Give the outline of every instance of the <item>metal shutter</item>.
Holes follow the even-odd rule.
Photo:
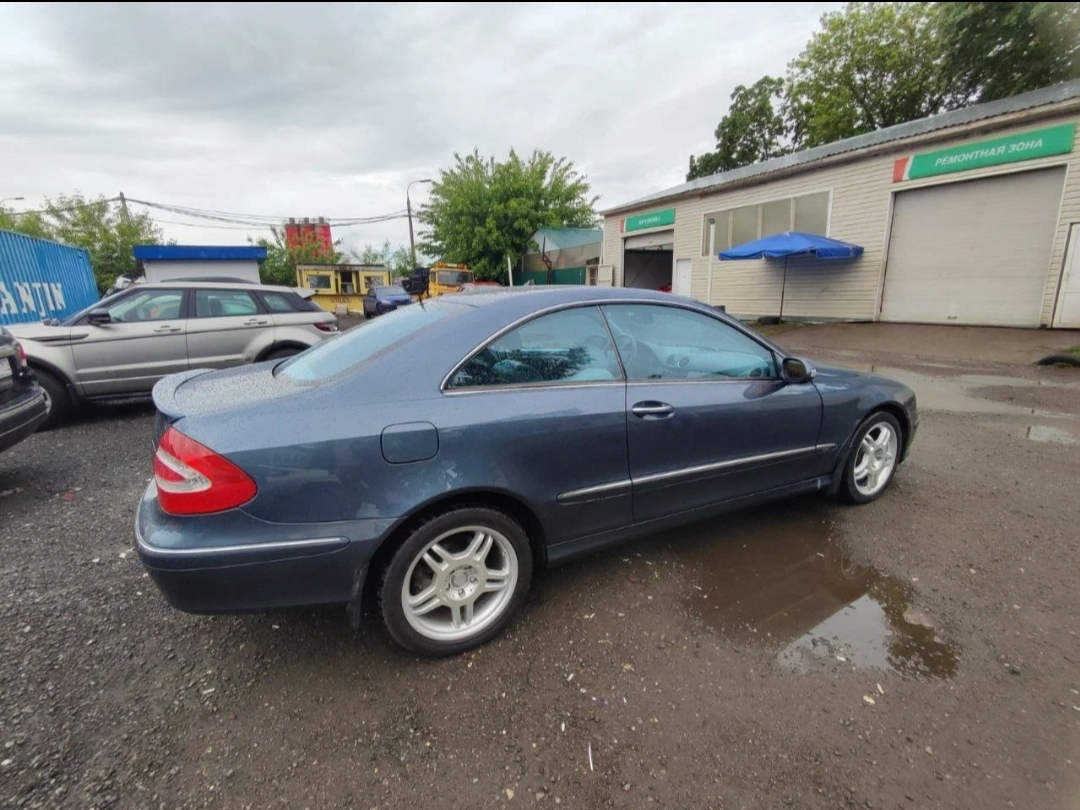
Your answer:
[[[1039,325],[1052,245],[1057,224],[1065,174],[1064,166],[976,180],[959,182],[901,192],[896,195],[880,315],[882,321],[1035,327]]]

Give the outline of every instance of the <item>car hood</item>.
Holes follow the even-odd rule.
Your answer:
[[[152,394],[155,406],[170,422],[186,417],[233,409],[238,407],[300,394],[311,387],[288,379],[273,376],[273,370],[281,361],[267,362],[222,370],[196,369],[165,377],[155,384]]]
[[[395,295],[393,296],[387,296],[377,299],[381,302],[399,305],[410,303],[412,300],[411,296],[407,295]]]
[[[880,395],[906,404],[914,400],[915,393],[909,386],[895,379],[873,373],[837,367],[814,365],[817,373],[813,381],[818,387],[845,388],[860,387],[877,390]]]
[[[68,337],[72,328],[67,326],[50,326],[39,322],[37,323],[13,324],[6,327],[11,334],[21,341],[33,340],[43,342],[47,342]]]

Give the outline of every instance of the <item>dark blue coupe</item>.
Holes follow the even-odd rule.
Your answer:
[[[885,490],[910,446],[918,424],[915,395],[907,386],[880,377],[838,369],[815,369],[712,307],[673,295],[622,288],[537,288],[449,295],[411,305],[322,342],[291,359],[221,371],[195,370],[165,378],[153,390],[158,410],[154,478],[139,505],[136,528],[138,554],[172,606],[205,614],[341,602],[357,617],[364,604],[376,604],[394,640],[427,656],[459,653],[494,637],[524,602],[536,569],[630,538],[744,506],[807,492],[826,491],[855,503],[871,502]]]

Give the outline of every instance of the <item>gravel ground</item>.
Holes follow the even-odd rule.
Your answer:
[[[137,407],[96,411],[62,430],[35,435],[0,459],[0,808],[381,808],[444,807],[693,808],[1074,808],[1080,805],[1080,678],[1077,473],[1080,468],[1080,373],[997,364],[984,375],[858,349],[858,341],[841,355],[847,364],[886,364],[929,388],[913,456],[880,502],[851,509],[812,497],[740,514],[616,549],[542,575],[525,612],[506,635],[473,654],[434,663],[402,653],[377,629],[357,636],[336,609],[231,617],[193,617],[170,610],[147,579],[132,551],[133,510],[149,474],[151,411]],[[812,342],[813,326],[789,337]]]

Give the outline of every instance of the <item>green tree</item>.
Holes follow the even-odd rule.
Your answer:
[[[842,11],[825,14],[821,20],[822,29],[813,35],[803,52],[789,64],[784,112],[795,147],[803,148],[816,146],[932,115],[951,105],[951,93],[940,66],[938,32],[932,3],[850,2]]]
[[[362,251],[352,251],[353,259],[362,264],[384,265],[390,268],[394,276],[407,276],[411,274],[413,267],[409,249],[401,245],[394,246],[390,240],[385,240],[380,247],[369,244],[365,245]]]
[[[262,283],[294,287],[297,283],[297,264],[340,264],[344,259],[343,254],[337,249],[341,244],[340,240],[335,241],[332,249],[328,250],[313,232],[301,232],[300,238],[289,244],[282,229],[271,227],[271,238],[248,239],[249,243],[265,248],[268,256],[259,269]]]
[[[20,213],[0,206],[0,230],[8,230],[34,237],[45,239],[52,239],[50,226],[41,212],[35,211]]]
[[[70,195],[62,195],[55,200],[47,200],[42,211],[11,216],[5,213],[12,221],[13,229],[23,233],[86,249],[99,289],[103,292],[112,287],[117,276],[137,273],[138,266],[133,254],[133,246],[140,244],[160,244],[163,240],[163,233],[147,212],[133,213],[126,212],[116,203],[101,196],[91,201],[77,192]]]
[[[715,130],[716,150],[697,157],[690,155],[687,180],[730,170],[785,154],[790,150],[785,139],[787,125],[781,112],[784,88],[784,80],[766,75],[751,86],[738,85],[730,97],[732,103]]]
[[[1080,77],[1080,2],[957,2],[935,4],[935,25],[941,38],[942,72],[958,91],[958,104],[996,100]]]
[[[419,217],[423,229],[418,247],[425,255],[449,262],[468,264],[481,279],[505,280],[507,257],[516,267],[530,246],[531,237],[539,227],[593,227],[597,221],[594,205],[598,198],[590,195],[590,185],[567,158],[555,158],[550,152],[534,151],[528,159],[523,159],[512,149],[506,161],[480,157],[478,150],[464,157],[455,153],[455,166],[442,172],[431,188],[430,201],[420,208]]]

